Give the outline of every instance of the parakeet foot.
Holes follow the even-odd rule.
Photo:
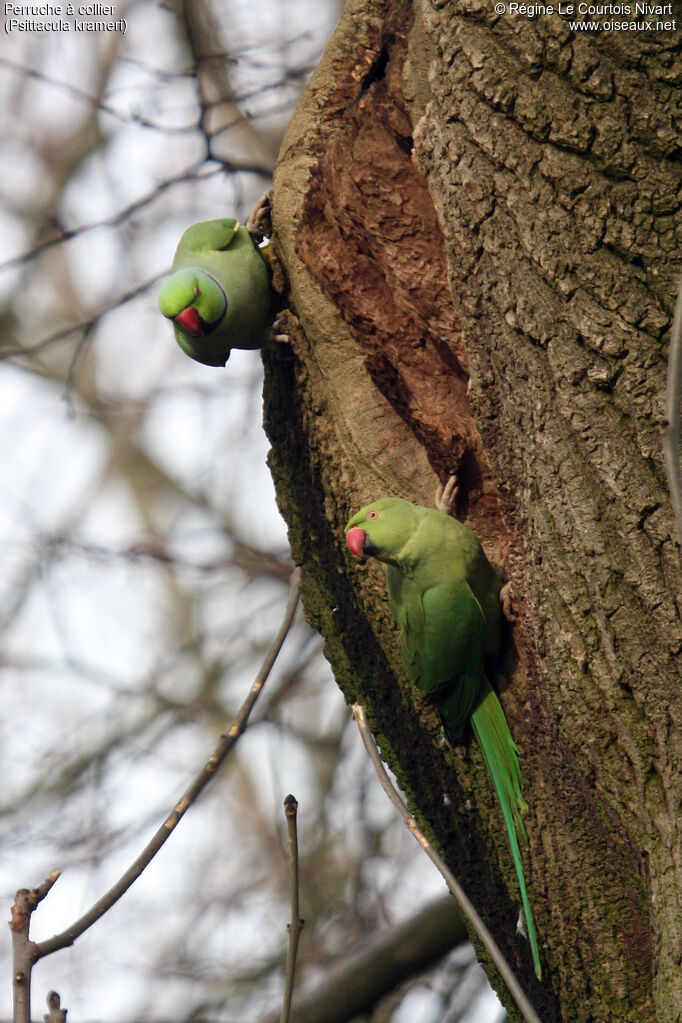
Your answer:
[[[271,205],[268,193],[264,193],[255,206],[248,219],[246,225],[247,230],[258,243],[271,236],[272,231],[271,214]]]
[[[442,750],[452,750],[452,746],[446,734],[445,729],[442,725],[440,737],[437,744],[438,748]]]
[[[276,317],[271,326],[269,336],[271,341],[279,343],[290,343],[290,335],[281,329],[285,324],[285,317],[281,316]]]
[[[499,594],[502,608],[503,615],[507,621],[513,624],[517,621],[517,617],[514,613],[513,606],[513,602],[511,592],[511,582],[507,582],[502,587]]]
[[[455,506],[458,493],[457,474],[452,474],[444,485],[439,483],[436,492],[434,501],[436,509],[454,517]]]

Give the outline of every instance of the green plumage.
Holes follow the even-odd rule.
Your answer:
[[[163,285],[159,295],[159,307],[164,316],[172,320],[176,339],[181,348],[193,359],[210,366],[224,366],[232,348],[251,349],[261,347],[266,339],[271,316],[271,288],[267,263],[249,231],[235,220],[227,218],[197,223],[184,232],[176,250],[172,266],[173,272]]]
[[[351,519],[346,528],[348,546],[354,554],[374,556],[385,563],[389,603],[400,629],[402,653],[409,677],[419,690],[433,698],[450,742],[454,742],[467,720],[471,720],[501,806],[518,878],[536,975],[541,976],[537,939],[525,882],[518,840],[527,845],[527,837],[521,814],[527,807],[522,796],[518,753],[501,705],[483,670],[486,656],[495,657],[499,649],[501,581],[486,558],[475,534],[452,516],[396,498],[387,498],[366,506]]]

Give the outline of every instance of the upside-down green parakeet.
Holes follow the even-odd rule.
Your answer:
[[[251,349],[261,347],[267,337],[271,316],[271,286],[267,264],[251,232],[234,219],[226,218],[197,223],[185,231],[177,247],[172,266],[173,272],[163,285],[159,295],[159,307],[163,315],[172,320],[176,339],[183,351],[197,361],[210,366],[224,366],[232,348]]]
[[[449,514],[397,498],[386,498],[368,505],[351,518],[346,527],[346,541],[352,553],[358,557],[373,556],[385,563],[389,603],[400,629],[402,653],[409,677],[420,691],[433,697],[449,740],[453,742],[469,718],[480,745],[502,809],[519,883],[535,970],[538,977],[542,976],[534,922],[526,889],[518,838],[527,845],[527,836],[520,812],[527,809],[521,793],[521,778],[517,750],[500,703],[484,672],[484,658],[498,654],[500,622],[500,580],[486,557],[474,532]]]

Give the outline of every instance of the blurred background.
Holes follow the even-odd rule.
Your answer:
[[[194,221],[221,216],[245,216],[268,187],[282,134],[341,10],[339,0],[189,0],[179,3],[118,2],[109,18],[126,22],[112,31],[75,32],[73,16],[70,31],[39,31],[31,14],[32,29],[4,31],[0,45],[0,691],[0,893],[7,920],[16,888],[34,886],[56,867],[64,873],[32,920],[37,940],[64,928],[104,892],[139,851],[231,721],[283,616],[291,567],[284,525],[276,509],[261,421],[260,354],[234,351],[225,370],[202,367],[183,356],[156,307],[156,295],[182,231]],[[49,988],[59,991],[71,1021],[185,1020],[197,1016],[254,1022],[280,1005],[289,901],[284,796],[291,791],[298,798],[304,928],[299,956],[300,982],[313,980],[370,936],[412,915],[444,886],[379,790],[352,721],[321,652],[321,642],[299,616],[248,730],[224,769],[129,894],[73,947],[39,963],[34,974],[34,1015],[40,1017]],[[374,1018],[396,1023],[502,1019],[503,1014],[466,947],[397,993]],[[0,939],[5,984],[0,984],[0,1019],[12,1016],[8,931]]]

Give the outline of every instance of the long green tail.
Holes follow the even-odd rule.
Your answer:
[[[520,812],[528,809],[521,792],[521,776],[518,758],[518,751],[509,729],[503,709],[495,693],[486,679],[483,698],[471,717],[472,726],[481,748],[497,794],[504,818],[521,892],[528,937],[530,943],[536,976],[541,980],[541,967],[535,927],[527,893],[518,838],[528,847],[528,838]]]

